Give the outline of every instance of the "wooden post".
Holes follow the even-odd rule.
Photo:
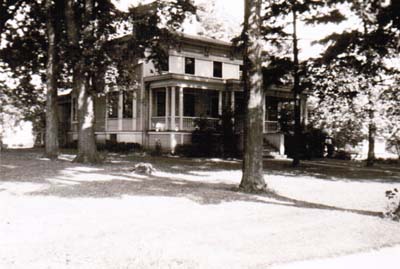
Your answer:
[[[165,97],[165,123],[164,130],[169,130],[169,121],[168,123],[169,115],[169,87],[165,87],[165,92],[166,90]]]
[[[123,91],[119,91],[118,106],[118,130],[121,131],[123,130]]]
[[[175,95],[175,86],[174,86],[172,87],[171,88],[171,127],[170,125],[171,130],[175,131],[176,126],[175,121],[176,104]]]
[[[137,125],[137,92],[134,90],[132,94],[132,126],[132,130],[138,130]]]
[[[235,93],[233,90],[231,93],[231,112],[233,113],[235,109]]]
[[[267,106],[266,101],[266,94],[263,94],[263,103],[262,101],[263,105],[263,109],[262,126],[263,133],[267,133],[268,132],[266,124],[267,116],[267,112],[268,114],[266,107]]]
[[[184,99],[183,88],[181,87],[179,87],[179,130],[183,130],[183,105]]]
[[[149,87],[149,130],[153,129],[152,128],[152,92],[153,92],[151,87],[150,89]]]
[[[219,96],[218,94],[218,114],[221,115],[222,115],[222,98],[223,100],[222,96],[222,92],[220,89],[218,92]]]

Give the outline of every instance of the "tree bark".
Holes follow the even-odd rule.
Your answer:
[[[293,28],[293,74],[294,82],[293,86],[294,108],[294,150],[292,166],[297,167],[300,163],[300,150],[303,142],[301,136],[301,123],[300,112],[301,114],[300,107],[300,79],[298,69],[299,65],[298,56],[299,52],[298,48],[297,31],[297,12],[295,7],[293,5],[292,10],[293,22],[292,20]]]
[[[48,42],[47,58],[46,77],[46,121],[45,144],[45,156],[51,159],[57,159],[59,151],[58,130],[57,83],[58,72],[57,45],[57,29],[55,24],[54,9],[51,0],[46,0],[45,5],[47,15],[46,22],[46,27]]]
[[[373,119],[369,119],[372,121],[369,123],[368,138],[368,151],[367,162],[367,166],[370,167],[374,165],[375,157],[375,141],[376,131],[376,127],[373,121]]]
[[[67,0],[65,7],[65,14],[67,25],[67,32],[70,48],[74,54],[73,81],[74,92],[76,92],[78,96],[77,102],[78,106],[78,154],[74,161],[76,162],[89,163],[97,163],[101,161],[97,151],[94,132],[94,123],[95,119],[94,108],[94,100],[93,91],[91,91],[91,73],[89,69],[86,65],[86,61],[85,57],[90,57],[86,50],[90,50],[90,48],[85,40],[89,39],[93,33],[90,28],[91,27],[89,23],[93,10],[93,2],[88,0],[85,3],[84,22],[84,29],[81,34],[80,28],[75,20],[74,4],[74,0]],[[83,39],[83,43],[86,48],[83,48],[80,44],[80,39]]]
[[[264,180],[263,173],[263,161],[262,157],[263,145],[263,113],[264,99],[263,82],[261,66],[261,52],[262,48],[260,43],[261,37],[261,0],[245,0],[245,17],[243,30],[245,35],[244,46],[244,69],[243,75],[244,89],[246,97],[246,107],[244,131],[244,147],[243,164],[242,168],[243,174],[239,188],[246,192],[256,192],[265,191],[267,187]]]

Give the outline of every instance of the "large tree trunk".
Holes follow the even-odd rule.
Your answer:
[[[261,33],[260,29],[261,23],[261,0],[245,0],[245,14],[244,31],[245,35],[244,64],[244,71],[243,76],[247,107],[246,107],[244,131],[244,139],[243,174],[240,187],[244,192],[257,192],[266,190],[266,185],[263,176],[263,161],[262,157],[263,145],[263,110],[264,102],[263,80],[261,66],[261,52],[262,48],[260,43],[261,37]]]
[[[300,152],[303,143],[301,135],[301,120],[300,113],[301,115],[300,106],[300,78],[298,70],[299,65],[298,56],[299,52],[298,48],[297,31],[297,13],[296,9],[292,7],[293,22],[292,20],[293,27],[293,74],[294,82],[293,86],[294,108],[294,150],[292,166],[297,167],[300,163]]]
[[[46,77],[46,86],[47,90],[46,95],[46,121],[45,144],[45,156],[52,159],[56,159],[59,153],[58,130],[58,118],[57,95],[57,76],[58,68],[56,30],[54,15],[54,9],[51,0],[46,0],[45,6],[47,15],[46,22],[46,26],[48,41],[47,60]]]
[[[95,119],[94,112],[94,99],[93,92],[91,89],[91,73],[89,69],[85,64],[85,57],[91,53],[83,53],[83,49],[80,45],[79,39],[83,39],[83,43],[86,44],[86,50],[90,49],[84,40],[89,40],[89,38],[92,33],[89,22],[93,11],[93,2],[89,0],[85,2],[85,10],[84,19],[85,29],[81,32],[76,20],[75,22],[76,17],[74,13],[73,0],[66,0],[65,13],[67,24],[67,33],[70,46],[75,55],[73,71],[73,76],[74,92],[76,92],[78,96],[78,154],[74,161],[88,163],[95,163],[100,162],[100,158],[96,146],[94,131],[94,123]]]
[[[367,166],[369,166],[369,167],[374,165],[375,157],[375,141],[376,131],[376,127],[374,123],[371,118],[371,122],[369,123],[368,138],[368,147]]]
[[[74,161],[84,163],[96,163],[100,162],[99,155],[97,151],[94,132],[94,124],[95,120],[94,111],[94,97],[90,93],[90,86],[89,79],[84,75],[76,74],[76,82],[79,88],[78,95],[78,154]]]

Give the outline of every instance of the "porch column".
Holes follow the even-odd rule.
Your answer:
[[[151,87],[150,89],[149,87],[149,130],[153,129],[152,128],[152,92],[153,92]]]
[[[263,107],[263,115],[262,119],[263,119],[262,123],[263,129],[262,128],[264,134],[265,133],[267,132],[265,122],[267,120],[267,116],[266,113],[267,115],[266,104],[266,94],[264,94],[263,97],[263,103],[262,101]]]
[[[305,96],[301,96],[300,109],[301,107],[301,121],[303,126],[306,127],[308,123],[308,116],[307,101],[307,97]]]
[[[175,125],[175,114],[176,110],[175,105],[175,86],[171,87],[171,127],[170,125],[171,130],[175,131],[176,126]]]
[[[138,129],[137,126],[137,92],[135,89],[132,94],[132,128],[133,130],[137,130]]]
[[[219,96],[218,94],[218,114],[221,115],[222,115],[222,98],[223,100],[222,96],[222,92],[220,89],[218,92]]]
[[[183,130],[183,100],[184,102],[183,88],[181,87],[179,87],[179,130]]]
[[[118,130],[120,130],[120,132],[123,128],[123,91],[119,91],[118,108]]]
[[[235,109],[235,93],[233,90],[231,93],[231,112],[233,113]]]
[[[165,125],[164,130],[169,130],[169,125],[168,121],[169,117],[169,87],[165,87],[166,94],[165,95]]]

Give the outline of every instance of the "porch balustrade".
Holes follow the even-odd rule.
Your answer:
[[[280,131],[279,122],[277,121],[264,121],[264,128],[263,133],[276,133]],[[242,117],[240,117],[235,119],[235,130],[238,131],[242,131],[244,127],[244,118]]]
[[[171,117],[167,117],[163,116],[165,117],[153,117],[151,118],[151,122],[152,130],[161,131],[166,131],[171,129],[171,122],[172,118]],[[185,131],[194,131],[196,127],[196,120],[198,120],[202,117],[182,117],[182,128],[179,127],[180,117],[175,117],[175,122],[176,130]],[[217,128],[218,123],[219,119],[217,118],[204,118],[209,121],[212,128]]]
[[[265,121],[264,124],[264,133],[274,133],[279,132],[279,122],[277,121]]]

